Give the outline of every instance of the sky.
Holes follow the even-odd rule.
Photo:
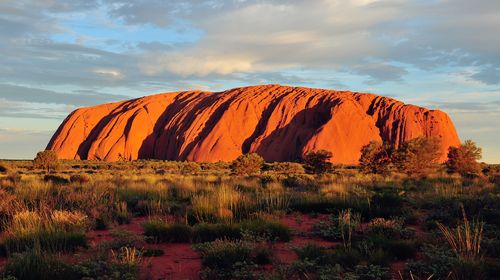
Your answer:
[[[392,97],[405,102],[447,112],[454,122],[461,140],[472,139],[483,149],[483,161],[500,164],[500,0],[293,0],[177,0],[0,0],[0,158],[32,159],[36,152],[44,149],[52,135],[67,115],[76,108],[132,98],[162,92],[193,89],[217,91],[254,84],[276,84],[369,92]]]

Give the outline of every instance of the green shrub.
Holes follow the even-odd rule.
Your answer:
[[[298,275],[304,279],[314,278],[315,275],[318,270],[319,269],[323,267],[323,266],[318,265],[316,262],[308,260],[299,260],[294,262],[290,265],[290,266],[294,276]]]
[[[204,223],[200,224],[196,224],[193,228],[192,233],[192,238],[193,242],[200,243],[214,241],[217,239],[230,239],[232,240],[241,238],[241,232],[240,227],[236,224],[209,224]]]
[[[113,239],[108,241],[103,241],[101,244],[102,248],[117,250],[123,248],[132,248],[140,246],[143,239],[142,236],[135,234],[132,232],[124,230],[114,230],[110,232]]]
[[[48,231],[42,230],[40,231],[24,235],[10,235],[4,238],[1,243],[2,252],[3,251],[8,254],[29,250],[33,248],[38,248],[44,251],[53,252],[73,252],[79,247],[86,247],[86,237],[84,233],[78,232],[69,232],[62,230]]]
[[[268,264],[272,263],[274,253],[272,249],[266,242],[262,242],[255,244],[253,249],[252,252],[252,258],[255,263],[259,265]]]
[[[451,278],[458,280],[467,280],[471,279],[478,280],[484,280],[491,279],[487,275],[485,271],[483,262],[481,261],[460,260],[454,264],[452,268],[452,273]],[[494,276],[498,278],[498,275]]]
[[[190,242],[192,234],[192,231],[189,225],[183,224],[169,224],[163,221],[159,220],[148,220],[143,223],[144,235],[148,237],[152,237],[155,242],[168,242],[177,243],[186,242]]]
[[[391,279],[391,274],[389,271],[389,269],[378,265],[369,264],[371,265],[359,265],[355,267],[355,270],[353,274],[356,275],[356,279],[363,280],[387,280]]]
[[[342,247],[338,247],[333,253],[332,258],[332,262],[340,264],[342,267],[349,268],[353,268],[361,262],[362,258],[362,257],[359,251],[355,249],[349,249]]]
[[[388,218],[394,216],[401,216],[402,212],[404,200],[401,196],[396,193],[392,192],[383,192],[375,194],[372,198],[371,205],[370,213],[371,211],[371,217],[379,217]]]
[[[251,258],[252,248],[251,244],[245,241],[237,240],[220,240],[200,244],[195,247],[200,253],[202,258],[202,264],[204,267],[220,269],[230,269],[237,263],[251,263]]]
[[[230,269],[211,268],[209,267],[204,268],[200,273],[200,279],[207,280],[232,279],[245,280],[252,280],[256,279],[256,274],[255,269],[256,271],[257,266],[251,263],[241,262],[235,262]]]
[[[401,238],[401,233],[403,229],[402,220],[393,219],[375,218],[370,221],[365,228],[365,232],[370,236],[381,236],[385,238],[392,238],[397,239]]]
[[[395,258],[395,259],[400,260],[406,260],[415,257],[418,249],[418,245],[415,241],[407,240],[389,240],[388,242],[383,245],[383,249],[385,250]]]
[[[446,279],[449,275],[457,261],[458,261],[452,251],[445,248],[431,245],[425,245],[422,249],[423,254],[423,258],[413,261],[408,262],[406,268],[406,275],[409,275],[410,271],[417,277],[425,279],[431,275],[433,275],[433,279]]]
[[[388,265],[393,258],[391,254],[383,249],[382,248],[378,248],[371,251],[368,257],[368,263],[370,264],[382,266],[388,266]]]
[[[341,231],[338,225],[337,219],[335,215],[330,215],[330,219],[327,221],[321,221],[314,224],[313,224],[312,228],[312,232],[316,235],[324,239],[332,241],[339,241],[341,238]]]
[[[286,242],[290,241],[291,237],[291,231],[287,226],[278,222],[258,219],[254,220],[246,221],[241,223],[241,229],[247,232],[252,235],[265,238],[269,240]]]
[[[78,279],[76,274],[70,265],[57,259],[57,258],[49,254],[31,251],[19,254],[15,254],[8,260],[4,270],[4,275],[14,277],[19,280],[53,280]]]
[[[371,217],[371,206],[373,209],[373,202],[371,205],[367,199],[345,198],[331,198],[316,194],[302,193],[297,193],[291,197],[290,208],[293,211],[297,211],[303,213],[337,213],[342,210],[346,209],[350,209],[355,212],[361,214],[361,217]]]
[[[322,247],[313,243],[309,243],[304,246],[298,248],[294,248],[294,251],[297,255],[300,261],[311,261],[319,265],[324,265],[330,262],[330,257],[326,250]]]
[[[71,267],[77,276],[74,280],[81,279],[88,279],[117,280],[134,280],[138,279],[139,269],[138,264],[134,263],[125,263],[107,260],[108,259],[91,259],[93,260],[86,261],[73,266]],[[73,280],[68,278],[63,280]]]

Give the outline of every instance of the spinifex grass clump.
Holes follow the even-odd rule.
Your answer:
[[[414,237],[415,233],[413,229],[405,227],[404,225],[404,221],[400,218],[387,219],[383,218],[374,218],[367,224],[364,230],[367,235],[379,235],[391,239],[409,239]]]
[[[248,217],[254,207],[254,203],[248,196],[228,185],[223,184],[210,193],[194,195],[191,200],[192,204],[192,209],[194,216],[198,222],[216,222],[221,221],[226,222],[237,221]]]
[[[290,229],[286,226],[276,221],[271,221],[259,219],[251,220],[240,223],[240,226],[242,230],[247,232],[252,235],[258,237],[265,238],[272,241],[278,241],[287,242],[291,240],[292,233]]]
[[[255,270],[259,264],[267,264],[271,262],[273,258],[273,252],[266,244],[253,238],[247,239],[245,238],[241,240],[233,240],[219,239],[214,241],[201,244],[194,246],[196,250],[200,252],[202,259],[203,270],[201,273],[201,279],[256,279]]]
[[[281,212],[285,212],[289,209],[291,197],[289,193],[279,184],[271,184],[267,186],[267,189],[256,192],[256,198],[258,210],[264,212],[270,213]]]
[[[171,242],[175,243],[182,242],[191,242],[192,230],[190,226],[185,224],[169,224],[162,220],[157,219],[153,219],[147,221],[143,223],[144,235],[153,239],[152,241],[157,242]]]
[[[338,219],[338,223],[344,248],[350,249],[352,244],[352,236],[353,232],[357,229],[359,225],[361,220],[361,216],[359,214],[351,212],[351,208],[346,210],[339,211]]]
[[[171,224],[159,219],[152,219],[143,223],[144,235],[154,242],[192,242],[196,243],[213,241],[218,239],[235,240],[241,239],[244,233],[248,233],[255,237],[262,238],[273,241],[281,241],[288,242],[291,238],[291,231],[287,226],[275,221],[269,221],[260,219],[243,221],[239,223],[228,223],[208,224],[204,223],[198,224],[192,227],[188,225],[179,223]]]
[[[440,223],[437,223],[438,226],[451,248],[458,258],[464,261],[477,261],[481,256],[481,242],[483,235],[483,223],[478,221],[474,221],[470,224],[462,205],[463,224],[458,225],[454,230]]]
[[[236,240],[242,238],[241,229],[239,224],[231,223],[211,224],[201,223],[203,224],[198,224],[193,227],[193,232],[192,241],[195,243],[200,243],[214,241],[218,239]]]
[[[330,220],[326,222],[320,222],[314,225],[313,230],[322,237],[330,240],[337,241],[342,241],[344,248],[349,249],[352,244],[352,238],[353,234],[359,226],[361,221],[361,214],[355,213],[350,209],[340,210],[337,215],[331,215]]]
[[[121,201],[125,202],[128,209],[133,213],[144,215],[151,215],[164,214],[166,208],[167,208],[169,196],[169,189],[167,185],[161,182],[148,182],[145,180],[136,181],[128,180],[124,180],[117,185],[116,192],[116,197]]]
[[[248,242],[239,240],[235,241],[225,240],[217,240],[212,242],[197,245],[196,249],[201,253],[203,266],[211,268],[228,269],[232,268],[233,265],[238,262],[250,262],[251,260],[252,245]]]
[[[4,275],[8,277],[1,279],[39,280],[48,280],[77,279],[77,274],[75,273],[70,265],[59,260],[54,256],[35,251],[26,251],[28,252],[14,254],[8,261],[4,270]]]
[[[309,243],[302,247],[293,248],[294,252],[298,255],[299,260],[306,261],[310,261],[315,263],[316,264],[326,264],[330,262],[331,262],[331,257],[328,253],[324,247],[317,245],[314,243]]]
[[[35,248],[51,252],[64,252],[71,251],[80,246],[86,246],[85,231],[87,227],[87,216],[79,212],[61,211],[54,211],[40,214],[33,211],[24,211],[16,213],[13,217],[4,237],[1,241],[2,248],[6,254],[14,252],[20,252]]]
[[[116,263],[122,265],[132,267],[130,268],[137,267],[142,261],[142,257],[141,252],[134,247],[122,247],[117,251],[111,250],[112,260]]]

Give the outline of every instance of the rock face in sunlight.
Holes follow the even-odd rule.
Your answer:
[[[333,153],[332,163],[357,164],[361,148],[372,140],[385,141],[398,145],[407,140],[420,136],[441,138],[444,161],[448,147],[459,145],[459,139],[451,119],[445,112],[405,104],[393,99],[371,94],[275,85],[265,85],[231,89],[221,92],[188,91],[159,94],[131,100],[78,109],[67,117],[49,142],[47,149],[54,150],[62,159],[81,159],[113,161],[122,160],[150,159],[185,160],[201,162],[232,161],[243,153],[256,152],[269,161],[294,161],[311,150],[327,149]]]

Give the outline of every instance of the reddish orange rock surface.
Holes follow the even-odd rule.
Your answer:
[[[459,145],[459,140],[454,125],[447,114],[438,110],[430,110],[412,105],[408,105],[396,100],[371,94],[275,85],[264,85],[237,88],[221,92],[188,91],[159,94],[136,99],[77,109],[66,118],[52,138],[47,148],[56,151],[60,158],[114,161],[122,159],[126,160],[145,159],[187,160],[201,162],[231,161],[243,153],[256,152],[269,161],[294,161],[310,150],[327,149],[334,154],[332,163],[357,164],[361,148],[372,140],[385,141],[398,145],[405,141],[420,136],[441,138],[444,160],[448,147]]]

